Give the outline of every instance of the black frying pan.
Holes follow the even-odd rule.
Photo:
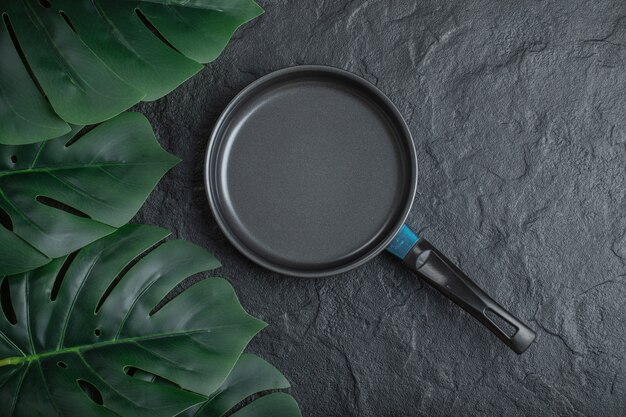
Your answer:
[[[348,271],[368,261],[385,249],[401,259],[403,263],[481,322],[517,353],[523,352],[535,339],[534,332],[496,303],[434,247],[404,224],[416,192],[417,172],[416,154],[411,135],[401,115],[388,98],[371,84],[351,73],[325,66],[300,66],[280,70],[261,78],[240,92],[221,115],[212,134],[207,153],[205,174],[209,201],[216,220],[227,237],[243,254],[258,264],[283,274],[301,277],[320,277]]]

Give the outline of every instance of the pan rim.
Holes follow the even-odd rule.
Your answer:
[[[306,278],[313,278],[329,276],[344,273],[360,266],[372,259],[383,251],[388,246],[404,224],[410,212],[416,193],[418,177],[418,165],[415,147],[411,133],[405,120],[401,113],[389,98],[375,86],[360,76],[342,69],[326,65],[295,65],[270,72],[251,83],[235,95],[219,116],[211,132],[205,156],[204,176],[205,190],[213,216],[223,234],[238,251],[251,261],[269,270],[288,276]],[[219,146],[225,136],[221,134],[225,123],[232,114],[236,113],[240,104],[267,83],[275,79],[289,74],[318,72],[343,77],[350,81],[354,82],[378,98],[392,117],[392,122],[396,125],[409,152],[408,158],[411,170],[411,177],[408,181],[408,194],[402,211],[390,232],[361,257],[341,265],[324,269],[308,270],[292,268],[270,261],[260,255],[241,242],[224,217],[222,207],[217,196],[217,176],[212,168],[218,163]]]

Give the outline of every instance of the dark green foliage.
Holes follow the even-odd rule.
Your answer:
[[[251,0],[0,0],[0,7],[0,84],[0,144],[26,144],[57,137],[70,131],[70,124],[82,125],[102,122],[120,113],[142,100],[153,100],[165,95],[202,68],[202,64],[214,60],[224,48],[235,30],[241,25],[262,13],[262,9]]]
[[[75,141],[80,128],[74,127],[70,133],[60,138],[32,145],[0,145],[0,215],[4,220],[0,226],[0,276],[22,272],[41,266],[54,258],[66,255],[114,231],[129,221],[139,209],[160,178],[178,162],[178,158],[165,152],[158,143],[147,120],[138,113],[125,113],[100,125]]]

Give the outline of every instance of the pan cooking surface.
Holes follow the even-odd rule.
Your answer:
[[[402,223],[413,198],[415,175],[414,152],[404,135],[408,135],[404,124],[372,87],[364,88],[365,83],[333,72],[301,70],[267,78],[242,93],[229,107],[218,123],[209,151],[208,167],[209,195],[215,213],[230,239],[247,255],[273,269],[320,273],[358,260],[377,249]]]

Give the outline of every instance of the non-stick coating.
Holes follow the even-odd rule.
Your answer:
[[[397,232],[406,218],[415,194],[417,167],[414,146],[406,124],[393,104],[371,84],[348,72],[324,66],[302,66],[285,69],[265,76],[242,91],[229,105],[216,124],[207,153],[206,177],[209,200],[215,217],[226,235],[239,250],[254,261],[275,271],[294,276],[323,276],[345,271],[363,263],[383,250]]]

